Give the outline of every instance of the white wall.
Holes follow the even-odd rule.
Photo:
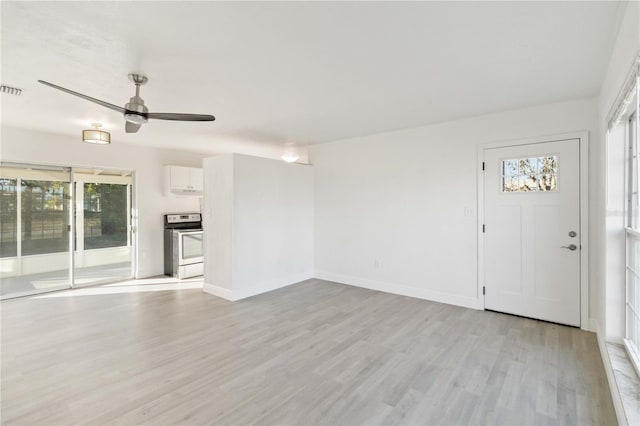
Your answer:
[[[163,213],[200,212],[199,199],[166,197],[164,193],[164,176],[163,165],[176,165],[200,167],[203,156],[199,154],[151,148],[124,144],[113,141],[111,145],[103,146],[82,143],[79,134],[77,138],[2,126],[0,152],[1,161],[95,167],[135,170],[135,195],[138,212],[138,266],[137,277],[145,277],[163,274]]]
[[[607,128],[606,121],[634,61],[640,52],[640,4],[636,2],[628,2],[620,23],[620,26],[601,91],[599,100],[598,123],[601,131],[594,146],[596,166],[593,171],[598,173],[598,178],[604,181],[606,175],[606,184],[598,187],[599,193],[594,194],[598,201],[598,215],[596,247],[598,251],[595,258],[593,280],[597,286],[593,296],[595,307],[594,318],[600,331],[608,340],[620,343],[624,333],[624,271],[620,271],[624,261],[624,234],[620,231],[623,220],[623,198],[622,193],[624,186],[624,147],[619,144],[624,142],[624,137],[612,138],[613,145],[609,146],[605,143]]]
[[[596,136],[597,103],[595,99],[585,99],[489,115],[451,122],[317,145],[310,147],[310,160],[315,169],[316,215],[315,230],[316,250],[315,265],[317,277],[376,289],[471,307],[478,307],[477,280],[477,153],[479,144],[496,141],[520,139],[585,130]]]
[[[205,291],[229,300],[234,300],[232,291],[233,277],[233,257],[234,193],[234,156],[230,154],[207,158],[203,159],[204,177],[204,201],[203,216],[204,242],[204,263]]]
[[[313,168],[303,164],[288,164],[281,161],[235,154],[204,159],[205,185],[205,264],[210,266],[205,267],[205,291],[232,300],[237,300],[307,279],[313,278],[313,243],[314,201]]]

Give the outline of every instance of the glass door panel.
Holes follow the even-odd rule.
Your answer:
[[[81,286],[130,278],[134,275],[132,258],[133,252],[131,229],[132,186],[133,182],[132,172],[96,169],[74,169],[74,179],[76,191],[76,226],[74,286]]]
[[[0,297],[4,298],[62,289],[71,287],[71,268],[70,245],[72,206],[71,168],[35,166],[1,163],[0,171]]]
[[[181,256],[183,261],[201,261],[203,256],[203,231],[196,231],[194,232],[180,232],[182,240],[182,251]]]

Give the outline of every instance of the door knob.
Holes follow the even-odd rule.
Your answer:
[[[575,251],[577,248],[578,247],[574,244],[570,244],[569,246],[561,246],[561,248],[565,248],[571,250],[571,251]]]

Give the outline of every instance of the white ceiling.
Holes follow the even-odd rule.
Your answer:
[[[622,6],[616,2],[455,2],[445,3],[363,2],[231,3],[191,2],[1,2],[2,83],[24,88],[21,98],[2,95],[2,124],[77,136],[90,122],[99,121],[112,133],[112,143],[132,143],[213,152],[227,151],[252,152],[279,147],[286,142],[310,144],[427,124],[532,105],[598,95]],[[141,92],[151,112],[213,113],[217,119],[214,123],[189,123],[150,121],[136,134],[125,134],[123,118],[117,113],[36,83],[38,78],[123,106],[135,92],[126,75],[134,70],[146,74],[151,79]]]

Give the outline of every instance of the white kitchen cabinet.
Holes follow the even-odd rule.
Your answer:
[[[201,197],[203,192],[203,170],[200,168],[195,168],[179,166],[173,166],[165,166],[165,186],[167,195],[172,196],[186,196]]]
[[[190,168],[191,173],[190,174],[190,180],[192,187],[192,189],[195,189],[201,193],[202,193],[203,189],[204,178],[203,169],[201,168]]]

